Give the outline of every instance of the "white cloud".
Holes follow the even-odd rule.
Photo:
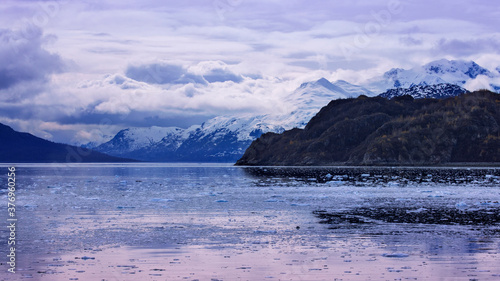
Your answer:
[[[491,78],[484,75],[479,75],[473,80],[471,80],[467,82],[464,86],[464,88],[470,91],[473,91],[482,89],[495,90],[491,87],[490,83],[493,82]]]

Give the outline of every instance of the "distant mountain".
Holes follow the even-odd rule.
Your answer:
[[[264,132],[272,131],[281,132],[285,130],[282,126],[265,123],[266,115],[250,117],[228,117],[222,116],[211,119],[200,126],[196,125],[187,129],[175,128],[162,128],[166,133],[164,137],[150,142],[139,141],[140,139],[144,140],[144,135],[149,135],[150,128],[135,128],[122,130],[111,140],[97,147],[98,150],[114,155],[147,161],[168,162],[176,161],[181,162],[227,162],[241,156],[250,143]]]
[[[272,113],[255,116],[219,116],[209,120],[202,124],[185,129],[172,127],[168,128],[153,127],[149,128],[130,128],[121,131],[109,141],[96,147],[97,151],[120,157],[124,157],[148,161],[171,162],[233,162],[240,158],[248,146],[263,133],[272,132],[279,133],[294,128],[304,128],[320,109],[332,100],[354,98],[362,95],[367,96],[373,96],[380,92],[383,97],[392,98],[403,95],[410,95],[415,98],[424,98],[428,97],[443,98],[462,94],[466,92],[461,86],[481,75],[491,78],[500,77],[500,73],[492,72],[471,61],[457,61],[439,60],[409,70],[399,69],[393,69],[387,72],[383,76],[369,82],[366,87],[357,86],[341,80],[332,83],[325,78],[301,84],[297,89],[284,98],[283,104],[288,110],[283,114]],[[500,90],[499,86],[491,85],[495,90]]]
[[[4,163],[35,162],[33,163],[44,162],[64,162],[68,163],[79,162],[129,162],[133,160],[110,156],[96,151],[84,149],[79,147],[52,142],[39,138],[28,133],[17,132],[10,127],[0,123],[0,162]]]
[[[284,101],[290,111],[284,114],[267,114],[255,116],[219,116],[211,119],[199,126],[193,126],[187,129],[175,128],[133,128],[122,130],[111,140],[95,148],[97,150],[112,155],[148,161],[169,162],[233,162],[240,158],[252,141],[264,133],[269,132],[280,133],[287,129],[297,128],[303,128],[318,110],[333,99],[355,97],[361,94],[374,95],[370,91],[362,87],[350,84],[344,81],[330,82],[324,77],[316,81],[304,83],[287,97]]]
[[[433,165],[471,162],[500,163],[500,95],[489,91],[478,91],[446,99],[414,99],[409,96],[401,96],[390,100],[379,97],[370,98],[363,96],[353,99],[334,100],[320,110],[304,129],[292,129],[281,134],[269,133],[263,135],[252,143],[241,159],[237,161],[237,165]]]
[[[121,155],[126,155],[131,152],[157,143],[166,138],[173,136],[180,137],[173,145],[183,140],[182,135],[184,129],[173,127],[165,128],[155,126],[148,128],[128,128],[120,131],[109,141],[95,148],[110,155],[118,154]]]
[[[368,83],[367,88],[375,92],[382,92],[396,88],[410,88],[417,85],[423,86],[441,84],[452,84],[460,86],[464,86],[468,82],[482,75],[488,78],[496,78],[500,77],[499,73],[492,72],[480,66],[476,63],[472,61],[452,60],[446,60],[444,59],[431,62],[425,65],[417,67],[407,70],[399,68],[395,68],[388,71],[381,77],[373,79]],[[499,86],[491,84],[490,86],[494,89]]]
[[[411,96],[416,99],[425,98],[433,98],[440,99],[457,96],[469,92],[465,89],[459,86],[451,84],[439,84],[435,85],[416,85],[409,88],[401,88],[391,89],[379,95],[381,97],[390,99],[401,96],[407,95]]]

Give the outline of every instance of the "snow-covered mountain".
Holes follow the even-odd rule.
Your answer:
[[[281,133],[286,130],[296,127],[302,128],[320,109],[334,99],[356,97],[362,94],[371,96],[373,93],[362,87],[350,84],[344,81],[329,82],[325,77],[316,81],[304,83],[283,101],[290,110],[284,114],[267,114],[255,116],[219,116],[211,119],[198,126],[193,126],[187,129],[175,128],[133,128],[122,130],[111,140],[97,147],[97,150],[112,155],[119,155],[146,161],[168,161],[230,162],[239,159],[251,142],[264,133],[269,132]]]
[[[473,61],[453,60],[448,60],[444,59],[431,62],[425,65],[417,67],[407,70],[399,68],[395,68],[388,71],[381,77],[369,81],[367,88],[375,92],[382,92],[396,88],[410,88],[417,85],[423,86],[428,85],[445,84],[445,83],[463,86],[467,83],[477,78],[482,75],[488,78],[496,78],[500,77],[499,73],[492,72],[480,66]],[[496,85],[489,85],[495,89]]]
[[[174,127],[160,127],[155,126],[147,128],[128,128],[120,131],[109,141],[96,147],[97,150],[112,155],[126,155],[136,150],[156,144],[166,138],[170,140],[169,146],[170,145],[177,147],[189,136],[185,134],[185,129]]]
[[[467,90],[457,85],[449,84],[438,84],[436,85],[416,85],[409,88],[401,88],[391,89],[379,95],[381,97],[391,99],[398,96],[409,95],[416,99],[425,98],[433,98],[440,99],[457,96],[468,92]]]
[[[122,130],[111,140],[97,147],[97,150],[111,155],[149,161],[172,162],[176,161],[191,162],[231,162],[240,158],[251,142],[262,134],[268,132],[280,132],[294,128],[303,128],[320,109],[334,99],[356,97],[362,95],[373,96],[379,93],[388,98],[400,95],[409,94],[416,98],[432,97],[441,98],[461,94],[465,91],[462,87],[469,82],[481,76],[493,79],[500,78],[500,69],[492,72],[471,61],[445,60],[439,60],[409,70],[399,69],[393,69],[387,72],[381,77],[371,80],[365,87],[357,86],[341,80],[332,83],[324,78],[311,82],[304,83],[294,91],[284,98],[283,102],[287,112],[283,114],[275,114],[271,113],[255,116],[219,116],[209,120],[202,124],[185,129],[179,128],[133,128]],[[500,91],[500,86],[491,85],[496,91]]]

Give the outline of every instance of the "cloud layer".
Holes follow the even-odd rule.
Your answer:
[[[197,65],[187,68],[179,65],[166,63],[154,63],[136,66],[128,66],[125,72],[126,76],[132,79],[150,84],[187,84],[192,83],[205,85],[209,83],[231,81],[237,83],[243,82],[243,77],[229,70],[227,65],[220,61],[209,61],[207,62],[202,62]]]

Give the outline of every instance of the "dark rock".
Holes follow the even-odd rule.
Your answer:
[[[359,208],[347,211],[337,212],[315,211],[314,214],[321,219],[321,223],[336,225],[349,224],[361,224],[381,222],[390,223],[409,223],[428,224],[451,225],[495,225],[500,223],[500,209],[494,207],[482,209],[477,209],[463,210],[455,208],[443,207],[411,208],[391,206],[383,206],[385,207]]]

